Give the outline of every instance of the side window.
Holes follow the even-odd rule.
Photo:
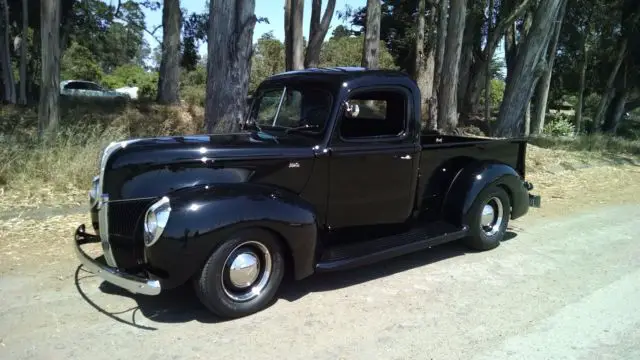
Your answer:
[[[348,103],[352,110],[348,113],[345,111],[341,119],[340,134],[345,140],[354,139],[384,137],[393,137],[401,135],[405,129],[407,114],[407,100],[404,92],[397,90],[373,90],[355,93],[348,99]]]
[[[97,91],[101,91],[103,90],[99,85],[92,83],[85,83],[86,85],[85,89],[88,90]]]

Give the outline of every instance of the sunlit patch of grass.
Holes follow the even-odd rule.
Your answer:
[[[92,177],[97,174],[99,153],[109,142],[135,137],[183,134],[194,134],[202,131],[204,118],[202,109],[194,106],[162,106],[154,104],[138,103],[120,104],[114,103],[110,105],[94,101],[73,102],[63,103],[59,128],[51,140],[45,142],[38,139],[37,132],[37,111],[32,108],[4,106],[0,109],[0,211],[10,210],[14,207],[37,207],[42,204],[73,204],[84,198]]]
[[[550,148],[569,151],[577,151],[603,153],[607,153],[621,155],[640,155],[640,139],[630,139],[616,136],[612,136],[600,134],[592,134],[573,137],[552,137],[548,136],[531,138],[530,143],[543,148]]]

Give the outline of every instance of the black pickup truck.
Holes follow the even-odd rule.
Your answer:
[[[524,216],[530,207],[539,207],[540,198],[529,193],[533,186],[525,180],[526,139],[500,140],[424,133],[421,129],[419,89],[413,80],[398,72],[340,68],[288,72],[272,76],[260,84],[240,133],[131,139],[111,144],[102,151],[99,173],[94,179],[90,193],[92,235],[81,224],[75,232],[75,250],[84,267],[111,283],[135,293],[153,295],[191,281],[202,303],[219,317],[240,317],[259,311],[272,302],[285,275],[300,280],[315,273],[342,270],[424,249],[450,241],[461,241],[476,251],[495,248],[504,236],[509,220]],[[93,242],[101,244],[105,255],[94,260],[81,247]]]

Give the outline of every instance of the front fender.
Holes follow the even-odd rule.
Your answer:
[[[466,166],[457,174],[445,196],[443,214],[448,221],[454,224],[462,226],[464,221],[473,203],[480,192],[489,185],[496,185],[501,186],[506,190],[510,197],[512,205],[511,218],[515,219],[526,214],[529,206],[527,189],[525,188],[523,180],[516,170],[510,166],[502,163],[492,162],[476,162]]]
[[[160,239],[152,246],[144,249],[151,272],[161,277],[163,288],[172,288],[180,285],[189,279],[201,268],[215,248],[235,231],[245,227],[260,227],[270,230],[283,239],[290,252],[295,278],[300,279],[312,274],[314,267],[317,238],[316,214],[312,206],[294,194],[268,186],[249,183],[226,183],[200,186],[178,190],[168,195],[170,200],[171,212],[167,225]]]

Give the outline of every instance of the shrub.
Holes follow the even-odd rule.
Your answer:
[[[547,116],[547,119],[543,131],[543,133],[554,136],[570,136],[574,135],[575,127],[572,121],[568,115],[560,114],[555,116],[551,115]]]

